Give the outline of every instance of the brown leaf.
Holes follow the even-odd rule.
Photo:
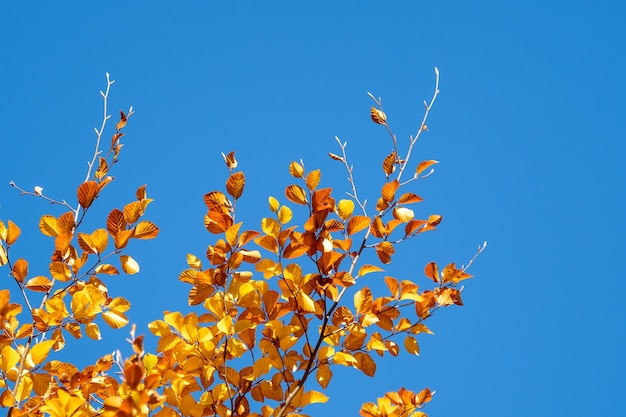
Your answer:
[[[397,155],[395,151],[394,151],[388,155],[383,161],[382,167],[384,172],[387,177],[392,174],[395,170],[396,169]]]
[[[436,283],[440,282],[439,281],[439,274],[437,264],[434,262],[429,262],[425,267],[424,272],[427,277]]]
[[[376,247],[376,253],[381,261],[385,264],[389,264],[391,261],[391,255],[395,254],[395,249],[391,243],[387,241],[381,241]]]
[[[369,217],[360,215],[357,215],[350,218],[348,222],[347,231],[348,235],[352,235],[366,228],[370,225],[370,221],[371,221]]]
[[[140,201],[147,198],[146,185],[145,183],[144,185],[140,186],[136,191],[136,199]]]
[[[234,155],[235,155],[235,151],[231,151],[226,155],[223,153],[221,154],[226,164],[227,168],[231,171],[237,167],[238,163]]]
[[[116,130],[118,131],[125,127],[125,126],[127,122],[127,118],[126,114],[122,111],[120,109],[120,119],[118,123],[116,125]]]
[[[124,215],[124,213],[117,209],[113,209],[109,214],[107,218],[107,229],[111,235],[116,236],[118,232],[126,229],[127,225]]]

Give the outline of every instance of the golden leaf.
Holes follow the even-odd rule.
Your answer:
[[[48,215],[43,215],[40,220],[39,225],[40,230],[44,235],[52,237],[56,237],[59,233],[57,227],[57,220],[54,216]]]
[[[366,228],[370,225],[370,217],[357,215],[352,217],[348,222],[347,231],[348,235],[352,235]]]
[[[152,239],[156,237],[159,233],[159,229],[156,225],[149,221],[142,221],[137,224],[133,230],[133,234],[132,237],[144,240],[148,239]]]
[[[301,187],[297,185],[293,184],[286,187],[285,192],[286,197],[291,201],[297,204],[306,205],[308,201],[307,199],[305,190]]]
[[[370,377],[374,377],[376,370],[376,364],[369,354],[361,352],[356,352],[354,356],[357,359],[358,363],[356,367],[362,371],[366,375]]]
[[[245,183],[245,177],[243,172],[236,172],[231,174],[227,180],[226,185],[226,189],[229,195],[231,195],[235,200],[241,197],[244,189]]]
[[[277,199],[271,196],[268,199],[269,204],[271,212],[277,212],[279,208],[279,203]]]
[[[405,235],[408,236],[412,234],[417,230],[421,228],[428,223],[424,220],[411,220],[406,224],[405,229]]]
[[[133,230],[122,230],[115,234],[114,239],[115,248],[117,249],[121,249],[125,247],[128,243],[129,239],[133,237]]]
[[[360,268],[358,273],[357,276],[363,276],[369,273],[376,272],[381,272],[385,271],[381,268],[375,265],[365,264],[367,265],[364,265]]]
[[[289,170],[289,171],[292,176],[296,178],[302,178],[304,174],[304,170],[303,166],[298,163],[294,161],[290,163]]]
[[[109,264],[101,264],[96,267],[96,268],[94,272],[97,274],[114,275],[118,275],[119,271],[113,265]]]
[[[113,329],[118,329],[126,325],[129,321],[127,317],[121,312],[116,311],[112,310],[111,311],[103,312],[102,315],[103,320]]]
[[[8,262],[8,256],[6,250],[3,245],[0,244],[0,266],[3,266],[7,264]]]
[[[430,226],[436,226],[441,223],[442,219],[442,216],[440,215],[431,215],[430,217],[429,215],[428,224]]]
[[[457,269],[455,263],[452,263],[443,268],[442,274],[442,283],[447,283],[451,281],[457,284],[461,281],[472,277],[472,275],[466,273],[462,270]]]
[[[21,258],[16,261],[15,262],[12,269],[12,274],[15,279],[19,282],[23,282],[24,278],[25,279],[28,274],[28,263],[25,259]]]
[[[328,153],[328,154],[331,159],[343,162],[344,160],[343,158],[333,153],[329,152]]]
[[[97,196],[98,192],[98,184],[94,181],[86,181],[79,186],[77,190],[77,195],[80,206],[86,209],[90,207],[94,200]]]
[[[119,232],[126,229],[127,225],[124,215],[124,213],[117,209],[113,209],[109,214],[107,218],[107,229],[111,235],[115,236]]]
[[[122,268],[125,273],[130,275],[138,273],[140,269],[139,264],[131,257],[127,255],[121,255],[120,260]]]
[[[200,259],[194,255],[192,254],[187,254],[186,259],[188,266],[197,270],[201,270],[202,268],[202,263]]]
[[[351,200],[345,199],[341,199],[343,200],[340,200],[337,206],[337,213],[342,220],[347,220],[352,214],[354,210],[355,205],[353,201]]]
[[[277,215],[279,222],[284,225],[290,222],[293,216],[293,214],[290,208],[286,206],[282,206],[278,212]]]
[[[315,376],[317,381],[322,388],[326,389],[328,385],[332,378],[332,372],[328,364],[323,363],[319,365]]]
[[[102,339],[101,335],[100,330],[97,324],[93,322],[91,322],[86,324],[85,328],[85,332],[89,338],[93,339],[94,340],[100,340]]]
[[[20,228],[14,223],[10,220],[8,220],[6,232],[6,242],[8,246],[12,245],[18,238],[20,236],[21,232]]]
[[[27,281],[25,286],[29,289],[36,292],[45,292],[49,291],[52,287],[52,283],[47,277],[43,276],[37,276]]]
[[[371,109],[370,113],[372,121],[378,124],[387,126],[386,118],[386,114],[382,111],[372,106]]]
[[[436,160],[427,160],[419,163],[416,169],[416,175],[418,176],[431,166],[440,162]]]
[[[306,185],[307,187],[310,191],[314,191],[317,187],[319,184],[321,177],[321,172],[318,168],[318,170],[311,171],[307,176],[305,180]]]
[[[144,214],[143,206],[140,201],[134,201],[124,206],[123,212],[126,223],[131,224],[137,222],[139,218]]]

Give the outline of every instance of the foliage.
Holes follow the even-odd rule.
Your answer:
[[[371,109],[371,119],[388,130],[394,150],[382,160],[382,186],[371,213],[359,196],[346,151],[346,144],[337,139],[341,153],[328,156],[346,167],[351,188],[347,198],[336,200],[331,188],[321,188],[321,170],[306,170],[303,161],[290,163],[289,171],[295,182],[284,189],[287,205],[270,196],[268,215],[260,220],[261,229],[247,229],[236,218],[237,202],[242,198],[246,181],[244,173],[238,170],[234,151],[223,156],[229,172],[224,191],[213,191],[203,195],[207,210],[203,223],[214,238],[203,257],[190,254],[178,279],[190,285],[188,304],[193,307],[191,313],[167,312],[148,326],[157,341],[156,353],[144,352],[143,337],[131,330],[132,355],[126,359],[109,354],[83,369],[50,357],[66,347],[66,337],[101,339],[98,320],[115,329],[128,325],[129,302],[123,297],[109,294],[105,281],[109,275],[138,273],[139,264],[126,252],[130,240],[156,238],[160,228],[143,218],[151,201],[144,186],[139,187],[132,201],[107,213],[106,227],[88,231],[82,220],[113,178],[108,174],[120,156],[124,128],[133,111],[121,112],[107,152],[102,151],[101,141],[108,118],[106,105],[112,82],[107,74],[102,127],[96,130],[96,148],[85,179],[77,188],[75,205],[48,197],[40,186],[29,192],[11,183],[16,189],[58,205],[65,211],[57,215],[45,214],[39,219],[39,230],[54,241],[48,275],[29,277],[29,260],[12,256],[21,231],[12,221],[0,222],[0,266],[7,266],[24,301],[18,303],[9,289],[0,289],[0,404],[10,410],[10,415],[99,416],[297,416],[309,405],[328,401],[323,391],[329,386],[336,366],[353,367],[372,378],[377,370],[375,356],[397,356],[402,349],[419,355],[418,334],[431,332],[424,322],[439,308],[462,304],[459,282],[471,277],[464,268],[451,263],[441,269],[432,261],[423,270],[433,285],[424,290],[411,280],[385,276],[386,292],[378,296],[362,282],[365,275],[383,272],[383,265],[391,263],[397,245],[436,228],[443,218],[437,214],[418,219],[411,207],[423,199],[408,189],[410,184],[431,175],[435,159],[419,162],[407,180],[412,152],[421,134],[427,130],[426,120],[438,94],[439,71],[436,86],[419,128],[403,152],[390,128],[380,98]],[[422,406],[433,398],[428,387],[416,393],[401,388],[361,407],[361,416],[423,416]],[[301,227],[294,224],[293,204],[303,206],[308,213]],[[375,254],[378,262],[367,263],[361,259],[367,250]]]

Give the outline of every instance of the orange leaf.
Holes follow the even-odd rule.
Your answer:
[[[442,219],[442,216],[440,215],[431,215],[430,217],[429,215],[428,224],[430,226],[436,226],[441,223]]]
[[[412,234],[419,228],[424,226],[427,222],[428,221],[422,220],[412,220],[406,224],[405,229],[405,235],[407,236]]]
[[[395,193],[399,186],[400,185],[398,180],[394,180],[392,181],[387,183],[382,187],[381,192],[382,197],[384,201],[389,202],[393,201],[395,197]]]
[[[113,265],[109,264],[101,264],[96,267],[94,272],[97,274],[114,275],[118,275],[119,271]]]
[[[106,159],[105,159],[101,157],[99,159],[99,165],[94,175],[96,179],[100,180],[107,175],[109,167],[108,166]]]
[[[369,217],[360,215],[356,215],[351,218],[348,223],[347,230],[348,235],[352,235],[368,227],[371,221]]]
[[[6,230],[6,239],[7,245],[11,245],[17,240],[21,233],[21,231],[19,227],[14,223],[10,220],[8,220],[8,226]]]
[[[388,155],[383,161],[382,167],[384,172],[387,177],[392,174],[395,170],[396,169],[397,155],[395,151],[394,151]]]
[[[14,264],[12,270],[12,274],[15,279],[19,282],[23,282],[23,281],[26,277],[28,274],[28,263],[25,259],[19,258]]]
[[[427,160],[419,163],[416,169],[416,175],[418,176],[425,170],[431,166],[440,162],[436,160]]]
[[[133,235],[132,237],[145,240],[146,239],[152,239],[156,237],[159,232],[159,228],[150,221],[142,221],[136,225],[133,231]]]
[[[306,193],[304,189],[297,185],[293,184],[286,187],[285,192],[286,197],[291,201],[297,204],[306,205],[308,201],[306,197]]]
[[[70,268],[65,262],[59,261],[54,261],[50,263],[49,268],[52,278],[58,281],[65,282],[69,281],[72,277]]]
[[[417,203],[423,201],[423,198],[413,193],[404,193],[399,199],[398,202],[400,204],[408,204]]]
[[[126,229],[127,225],[124,215],[124,213],[117,209],[113,209],[109,214],[107,218],[107,229],[111,235],[115,236],[118,232]]]
[[[143,214],[143,207],[140,201],[134,201],[124,206],[123,212],[125,221],[130,224],[135,223]]]
[[[222,152],[222,156],[226,164],[227,168],[231,171],[236,168],[238,164],[236,159],[235,158],[235,151],[231,151],[226,155]]]
[[[47,236],[53,237],[57,236],[59,232],[57,226],[57,220],[54,216],[48,215],[43,215],[40,220],[39,224],[39,228],[42,233]]]
[[[425,275],[437,284],[439,281],[439,276],[437,264],[435,262],[431,262],[426,265],[426,266],[424,270]]]
[[[83,183],[78,187],[77,192],[78,201],[81,207],[86,208],[90,207],[94,200],[97,196],[98,190],[98,184],[94,181],[88,181]]]
[[[376,272],[381,272],[385,271],[381,268],[375,265],[365,264],[367,265],[364,265],[360,268],[358,273],[357,276],[363,276],[369,273]]]
[[[408,352],[415,355],[419,355],[419,351],[420,351],[416,338],[412,337],[414,336],[407,335],[404,341],[404,345],[407,351]]]
[[[323,210],[334,210],[335,202],[331,196],[332,188],[325,188],[316,191],[313,193],[312,198],[313,213],[319,212]]]
[[[354,355],[358,362],[357,368],[361,370],[365,375],[372,377],[375,375],[376,369],[376,364],[369,354],[361,352],[354,353]]]
[[[136,197],[138,201],[139,201],[143,200],[147,198],[146,186],[145,184],[141,186],[136,190]]]
[[[228,179],[226,183],[226,188],[228,193],[235,199],[240,198],[243,192],[245,183],[245,177],[243,172],[236,172],[231,174]]]

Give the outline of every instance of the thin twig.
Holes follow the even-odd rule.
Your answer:
[[[483,244],[478,246],[478,249],[476,253],[466,266],[462,267],[462,271],[465,272],[472,264],[477,258],[485,249],[487,246],[487,241],[484,241]]]

